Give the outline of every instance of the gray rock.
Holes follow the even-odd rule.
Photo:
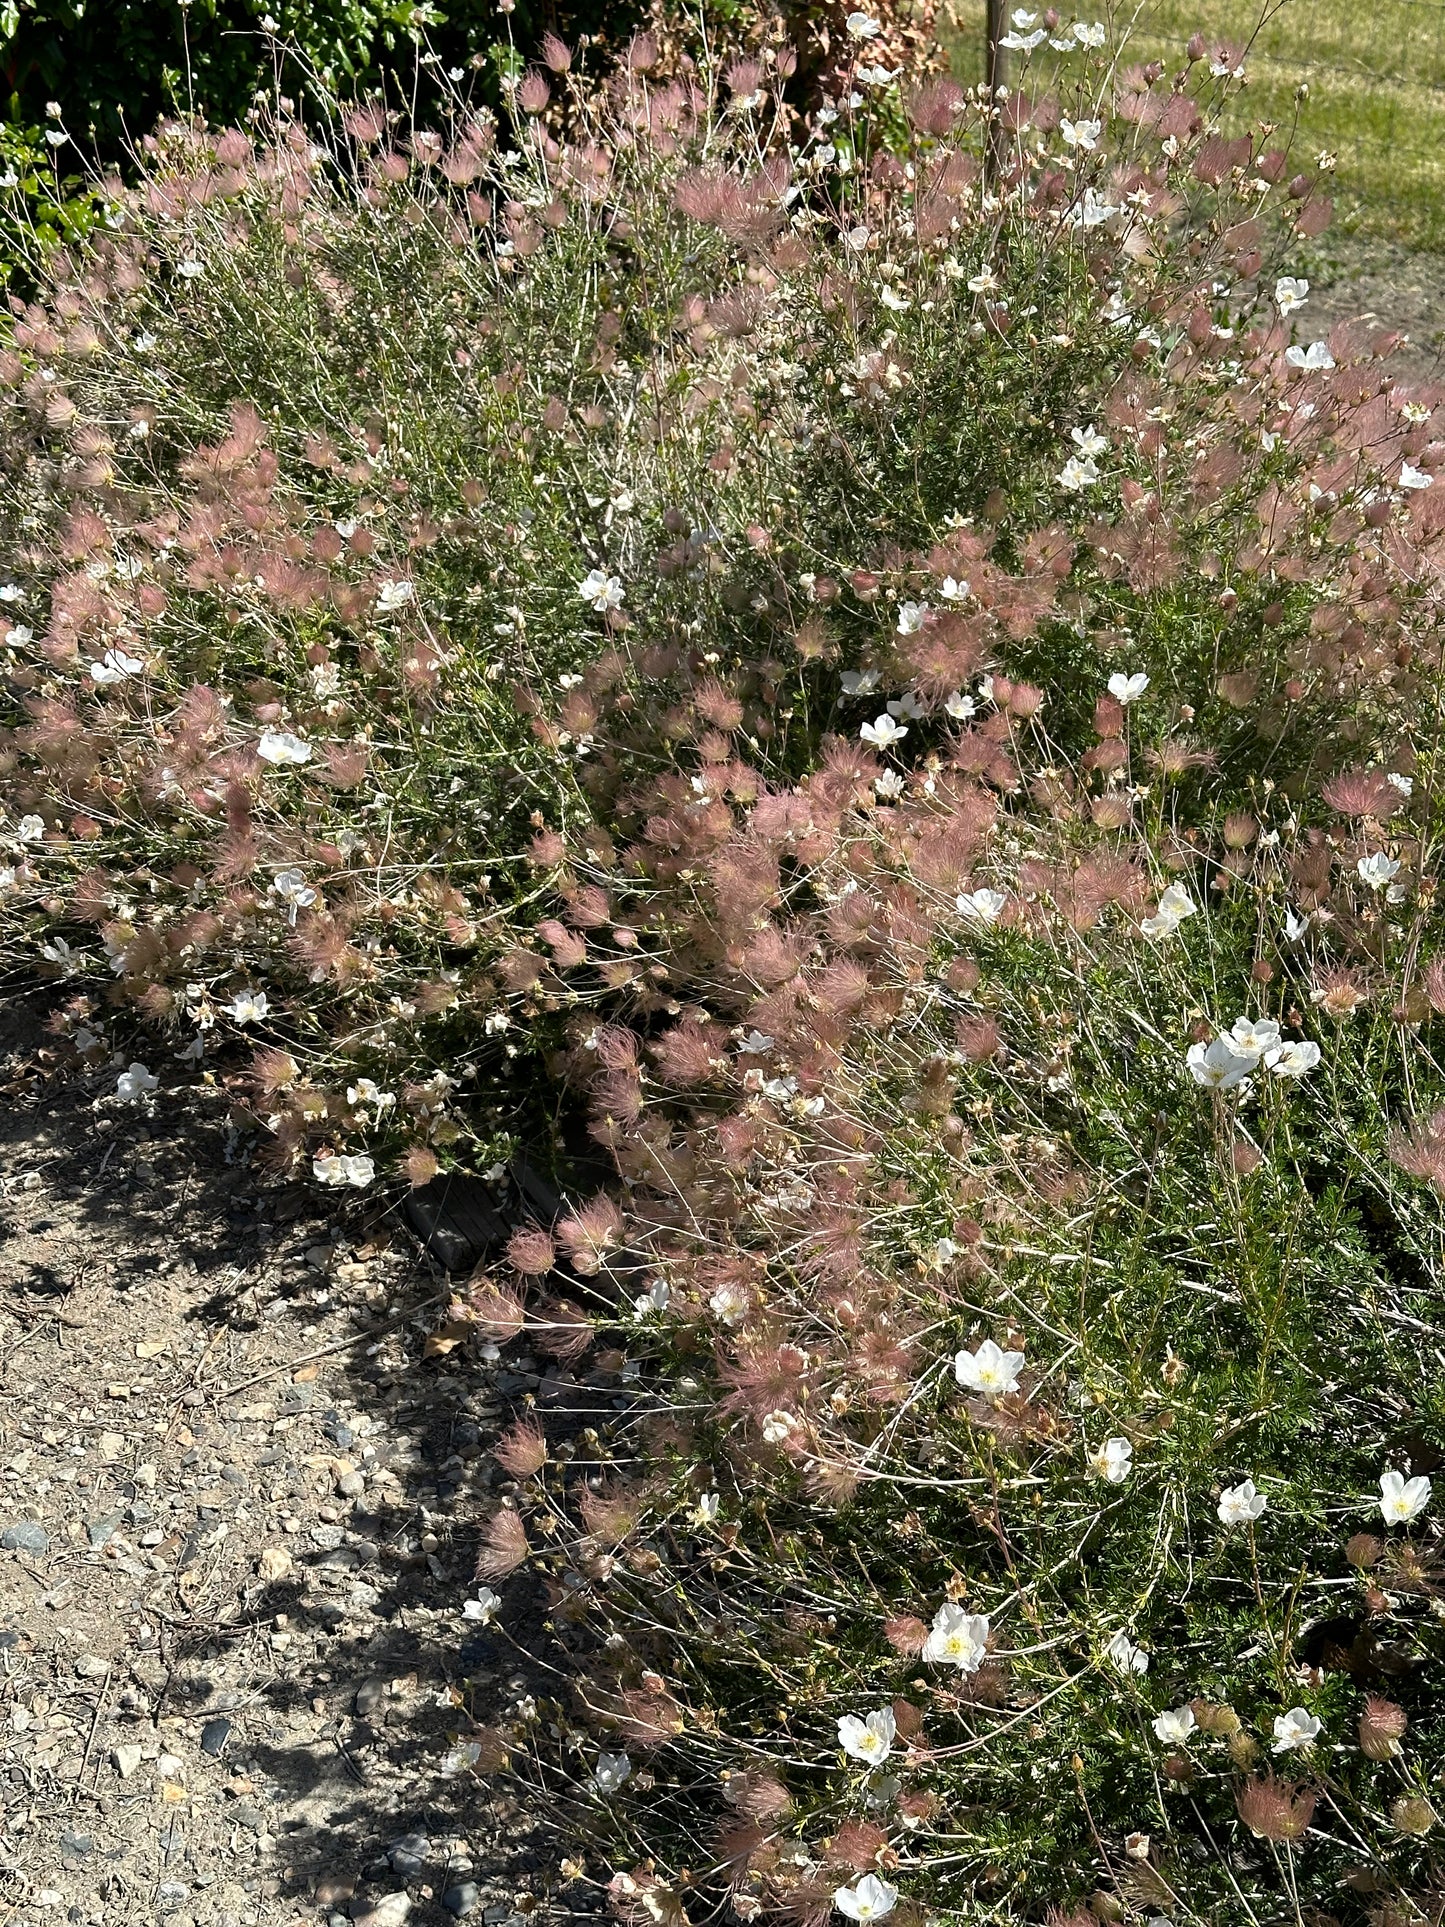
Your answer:
[[[412,1908],[412,1901],[405,1892],[387,1894],[357,1911],[354,1904],[352,1918],[355,1927],[404,1927]]]
[[[399,1837],[387,1850],[388,1859],[393,1870],[404,1878],[410,1878],[422,1872],[429,1863],[431,1856],[431,1840],[424,1832],[415,1831]]]
[[[361,1683],[356,1692],[354,1705],[358,1717],[370,1718],[379,1710],[386,1696],[387,1681],[379,1676],[372,1676]]]
[[[201,1750],[210,1756],[219,1756],[226,1744],[232,1730],[232,1721],[218,1717],[207,1721],[203,1728],[200,1741]]]
[[[122,1522],[123,1515],[119,1513],[112,1513],[89,1523],[87,1529],[88,1542],[92,1549],[102,1549],[112,1538]]]
[[[39,1524],[26,1521],[9,1527],[0,1532],[0,1549],[21,1552],[36,1556],[42,1556],[48,1551],[50,1543],[48,1533]]]
[[[457,1918],[461,1918],[473,1912],[479,1904],[481,1896],[478,1883],[468,1880],[449,1887],[441,1896],[441,1906]]]

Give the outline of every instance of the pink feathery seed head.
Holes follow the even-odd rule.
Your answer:
[[[731,62],[725,71],[724,78],[728,87],[736,96],[749,97],[757,90],[763,77],[763,68],[760,62],[752,58],[740,58]]]
[[[1044,693],[1031,682],[1015,682],[1008,693],[1008,711],[1021,721],[1036,717],[1044,705]]]
[[[598,1062],[608,1070],[619,1071],[632,1071],[637,1067],[640,1055],[640,1040],[636,1032],[621,1026],[609,1025],[599,1028],[595,1035],[594,1048]]]
[[[1400,793],[1387,781],[1384,772],[1357,768],[1338,774],[1323,785],[1322,796],[1329,806],[1341,815],[1358,818],[1373,817],[1383,820],[1392,814],[1401,801]]]
[[[622,1213],[615,1200],[605,1194],[600,1194],[582,1205],[571,1215],[561,1220],[556,1228],[557,1241],[566,1253],[572,1269],[580,1275],[594,1275],[601,1270],[606,1253],[620,1243],[623,1227]]]
[[[1369,1000],[1370,992],[1363,978],[1347,966],[1321,970],[1311,991],[1311,1002],[1333,1020],[1346,1022]]]
[[[474,1571],[477,1580],[497,1581],[505,1578],[526,1560],[530,1550],[523,1522],[514,1509],[504,1507],[494,1514],[483,1531],[481,1547],[477,1555]]]
[[[553,72],[560,75],[569,71],[572,64],[572,53],[568,46],[556,34],[549,32],[544,35],[541,45],[541,56],[546,66]]]
[[[910,123],[917,132],[941,139],[949,134],[964,104],[964,89],[950,77],[927,81],[908,96],[905,108]]]
[[[440,1162],[429,1146],[414,1144],[408,1147],[402,1160],[402,1171],[413,1189],[419,1188],[430,1182],[440,1171]]]
[[[665,1744],[683,1732],[685,1722],[680,1705],[657,1675],[645,1675],[643,1686],[623,1690],[621,1700],[625,1716],[621,1727],[630,1743],[643,1747]]]
[[[765,1770],[756,1768],[728,1774],[723,1777],[722,1792],[724,1800],[737,1812],[752,1821],[761,1823],[779,1819],[793,1809],[793,1799],[785,1785],[776,1777]]]
[[[550,1234],[539,1226],[524,1226],[513,1233],[507,1244],[507,1259],[518,1272],[527,1277],[543,1277],[552,1270],[556,1261],[556,1246]]]
[[[1411,1176],[1431,1183],[1438,1191],[1445,1192],[1445,1107],[1437,1110],[1427,1119],[1418,1121],[1407,1131],[1394,1131],[1388,1141],[1388,1155],[1391,1162]]]
[[[980,1063],[990,1060],[1001,1050],[1002,1038],[998,1025],[991,1017],[962,1015],[955,1020],[955,1040],[970,1063]]]
[[[1236,1801],[1241,1819],[1255,1836],[1281,1842],[1298,1840],[1307,1832],[1319,1795],[1307,1787],[1282,1781],[1270,1774],[1261,1778],[1250,1778],[1236,1790]]]
[[[508,1427],[493,1448],[493,1456],[514,1478],[523,1479],[533,1476],[546,1464],[547,1446],[545,1434],[535,1419],[522,1417]]]
[[[876,1868],[878,1854],[888,1844],[886,1831],[874,1823],[855,1818],[844,1819],[833,1835],[828,1854],[829,1860],[859,1874]]]
[[[544,111],[550,102],[551,90],[543,75],[535,69],[527,73],[517,91],[517,99],[524,111],[530,114],[538,114]]]
[[[644,1495],[636,1489],[617,1482],[599,1489],[583,1486],[578,1507],[590,1537],[606,1548],[615,1548],[624,1542],[634,1529],[642,1509]]]
[[[555,1298],[543,1301],[528,1320],[527,1330],[541,1350],[565,1363],[575,1362],[587,1351],[595,1335],[595,1327],[583,1308],[570,1299]]]
[[[720,1068],[721,1034],[694,1020],[681,1023],[662,1035],[652,1046],[652,1054],[660,1074],[670,1083],[686,1089],[708,1082]]]
[[[466,1294],[468,1309],[482,1335],[498,1345],[506,1344],[521,1334],[525,1324],[525,1308],[519,1292],[512,1286],[494,1278],[482,1277],[471,1284]]]

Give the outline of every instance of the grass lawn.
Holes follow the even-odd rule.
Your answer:
[[[1338,156],[1338,212],[1344,229],[1445,253],[1445,0],[1278,0],[1262,23],[1261,0],[1145,0],[1141,7],[1084,5],[1078,16],[1089,20],[1111,14],[1118,30],[1133,22],[1131,42],[1141,57],[1177,58],[1193,30],[1252,43],[1249,64],[1251,84],[1235,112],[1242,123],[1264,117],[1288,125],[1295,114],[1295,89],[1307,81],[1310,94],[1301,111],[1302,138],[1309,153],[1327,150]],[[959,71],[972,77],[980,65],[984,7],[981,0],[958,0],[956,58]],[[1075,9],[1060,8],[1066,23]]]

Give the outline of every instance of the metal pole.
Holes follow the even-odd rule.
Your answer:
[[[1008,51],[1001,43],[1007,30],[1009,0],[987,0],[986,21],[985,74],[991,115],[987,147],[988,172],[991,177],[1000,171],[1004,156],[1003,129],[1001,119],[991,117],[999,114],[999,92],[1008,86]]]

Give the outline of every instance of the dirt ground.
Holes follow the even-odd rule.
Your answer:
[[[228,1133],[220,1094],[158,1093],[149,1114],[114,1103],[115,1069],[70,1078],[46,1075],[33,1014],[12,1006],[0,1035],[0,1924],[165,1922],[168,1927],[266,1927],[296,1920],[423,1926],[459,1918],[518,1927],[539,1909],[555,1915],[551,1843],[516,1802],[469,1774],[447,1777],[470,1691],[487,1717],[538,1691],[538,1614],[512,1581],[495,1624],[465,1619],[478,1515],[496,1468],[485,1446],[538,1379],[525,1359],[502,1367],[423,1354],[445,1279],[408,1233],[366,1219],[365,1204],[330,1213],[306,1188],[258,1184]],[[561,1912],[592,1911],[594,1897],[562,1894]]]
[[[1391,242],[1326,234],[1320,262],[1311,269],[1311,299],[1295,319],[1300,339],[1322,336],[1340,321],[1369,317],[1409,338],[1391,363],[1416,378],[1440,379],[1445,369],[1441,351],[1445,343],[1445,257],[1413,252]]]

